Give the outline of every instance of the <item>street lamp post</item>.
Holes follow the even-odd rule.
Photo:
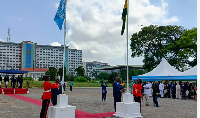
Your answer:
[[[35,74],[34,69],[34,63],[35,61],[33,59],[33,80],[34,78],[34,72]]]

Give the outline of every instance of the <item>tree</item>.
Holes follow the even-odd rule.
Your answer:
[[[130,69],[129,72],[129,80],[132,80],[132,76],[136,76],[144,74],[146,72],[144,70],[138,69],[132,68],[134,69]]]
[[[81,66],[80,66],[74,70],[77,72],[77,76],[82,76],[83,77],[85,72],[84,68]]]
[[[55,78],[57,73],[57,69],[54,67],[49,67],[50,76],[50,80],[53,81],[55,81]]]
[[[113,83],[115,81],[115,77],[119,75],[118,74],[117,72],[112,72],[114,73],[109,74],[108,82],[111,83]]]
[[[63,72],[63,68],[59,68],[59,71],[57,73],[60,77],[62,81]],[[67,81],[68,81],[69,77],[66,75],[66,67],[64,67],[64,80]]]
[[[187,63],[189,64],[188,60],[191,55],[187,53],[188,47],[193,46],[195,45],[195,35],[195,31],[188,33],[183,27],[179,26],[164,26],[150,25],[150,26],[142,28],[142,29],[143,30],[133,34],[131,40],[131,45],[132,55],[131,55],[133,58],[139,56],[144,56],[144,60],[143,61],[144,65],[144,69],[148,72],[150,71],[158,65],[161,61],[163,57],[167,59],[170,64],[178,69],[183,71]],[[183,46],[185,45],[183,39],[184,34],[187,38],[186,39],[190,40],[192,36],[194,38],[193,42],[194,42],[193,44],[187,43],[188,46]],[[189,33],[191,37],[189,39],[188,37]],[[182,51],[182,50],[186,50],[187,51]]]
[[[50,70],[47,70],[45,73],[45,75],[50,75]]]
[[[119,74],[121,79],[122,77],[123,80],[127,78],[127,69],[120,69]]]
[[[109,76],[109,74],[105,72],[101,72],[97,77],[98,79],[103,80],[108,80]]]

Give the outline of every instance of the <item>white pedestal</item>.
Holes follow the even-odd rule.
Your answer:
[[[128,118],[140,118],[142,117],[140,111],[140,104],[137,102],[133,102],[133,95],[129,93],[127,93],[123,95],[123,102],[117,102],[116,105],[116,113],[113,115],[117,117]]]
[[[75,111],[76,107],[74,106],[68,105],[68,95],[64,94],[63,95],[61,94],[57,96],[57,105],[55,106],[50,106],[49,109],[49,118],[67,118],[65,117],[70,118],[75,118]]]

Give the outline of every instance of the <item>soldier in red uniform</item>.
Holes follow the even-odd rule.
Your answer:
[[[40,118],[46,118],[46,116],[49,105],[51,97],[51,88],[58,88],[59,87],[58,83],[53,84],[47,81],[51,80],[50,79],[50,76],[43,76],[43,80],[45,80],[45,82],[43,84],[44,91],[43,95],[41,99],[42,99],[42,107],[40,115]]]
[[[141,100],[142,94],[141,93],[142,87],[141,83],[142,83],[141,79],[138,79],[137,82],[138,83],[134,85],[133,89],[133,93],[135,102],[139,102],[140,104],[140,114],[141,112]]]

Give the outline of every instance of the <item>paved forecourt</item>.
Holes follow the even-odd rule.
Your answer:
[[[69,95],[69,100],[68,100],[70,105],[76,106],[76,109],[79,110],[90,113],[97,113],[114,112],[114,103],[112,93],[112,88],[108,88],[108,92],[106,102],[102,101],[102,97],[101,88],[73,88],[73,91],[69,91],[68,87],[66,92],[65,90],[65,94]],[[150,98],[150,106],[145,106],[145,98],[143,103],[142,104],[142,116],[145,118],[158,118],[162,117],[167,118],[186,118],[197,117],[197,103],[194,99],[186,100],[173,99],[165,98],[158,98],[159,106],[161,107],[153,107],[153,101],[151,96]],[[38,118],[41,108],[41,106],[40,106],[14,98],[10,96],[4,95],[0,95],[0,118]],[[34,88],[36,89],[29,89],[30,93],[28,94],[22,94],[22,97],[23,96],[40,100],[43,92],[43,89],[38,89]]]

